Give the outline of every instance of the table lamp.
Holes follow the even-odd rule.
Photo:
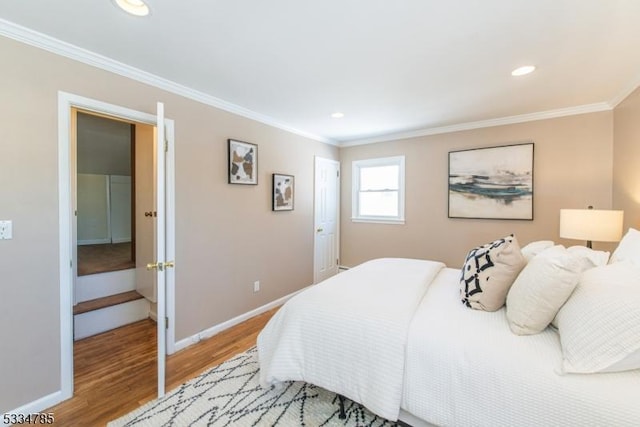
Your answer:
[[[560,237],[569,239],[586,240],[586,246],[592,249],[592,241],[611,242],[615,242],[620,240],[622,236],[623,222],[623,211],[619,210],[598,210],[589,205],[589,209],[560,209]]]

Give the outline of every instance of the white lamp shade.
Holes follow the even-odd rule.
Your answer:
[[[564,238],[591,241],[615,242],[620,240],[622,236],[623,224],[623,211],[617,210],[576,209],[560,209],[560,237]]]

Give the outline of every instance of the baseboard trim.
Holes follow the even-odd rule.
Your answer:
[[[112,239],[108,238],[104,238],[102,239],[96,239],[82,240],[78,240],[77,243],[79,245],[85,245],[106,244],[110,244]]]
[[[223,331],[251,318],[268,311],[278,306],[283,304],[290,298],[306,289],[308,286],[304,288],[280,298],[241,315],[219,324],[211,327],[191,336],[176,342],[175,345],[175,351],[179,351],[199,342],[200,341],[211,337]]]
[[[111,241],[112,244],[126,243],[131,242],[131,237],[123,237],[121,238],[112,238]]]
[[[54,406],[63,401],[67,399],[68,397],[63,396],[62,391],[57,391],[48,395],[38,399],[20,407],[6,412],[6,413],[17,414],[27,414],[38,413],[42,412],[46,409]],[[10,426],[11,424],[6,423],[4,420],[0,420],[2,426]]]

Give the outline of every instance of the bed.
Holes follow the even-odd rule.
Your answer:
[[[550,325],[537,333],[518,335],[514,333],[505,307],[492,311],[473,310],[461,303],[460,271],[432,261],[387,258],[370,261],[318,284],[292,298],[279,310],[258,337],[261,384],[268,385],[289,381],[306,381],[361,403],[374,413],[390,420],[400,420],[412,426],[494,426],[587,425],[640,426],[640,369],[629,369],[640,351],[640,336],[635,324],[640,317],[640,300],[633,296],[625,299],[631,314],[631,326],[623,326],[634,348],[626,348],[626,367],[619,372],[569,373],[560,334],[569,323],[558,312],[559,330]],[[640,288],[640,268],[631,267],[625,262],[616,269],[631,273],[618,274],[620,285]],[[565,302],[568,317],[571,310],[584,311],[585,300],[580,300],[590,287],[586,284],[581,288],[577,283],[575,304]],[[591,274],[593,282],[612,275],[610,266],[603,266],[598,274]],[[634,284],[629,284],[628,276],[638,278]]]

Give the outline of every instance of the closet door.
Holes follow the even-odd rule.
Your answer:
[[[111,243],[111,234],[109,212],[109,175],[87,174],[77,174],[77,243],[81,245],[104,244]]]
[[[111,235],[111,243],[117,244],[131,241],[131,176],[110,175],[110,213]]]

